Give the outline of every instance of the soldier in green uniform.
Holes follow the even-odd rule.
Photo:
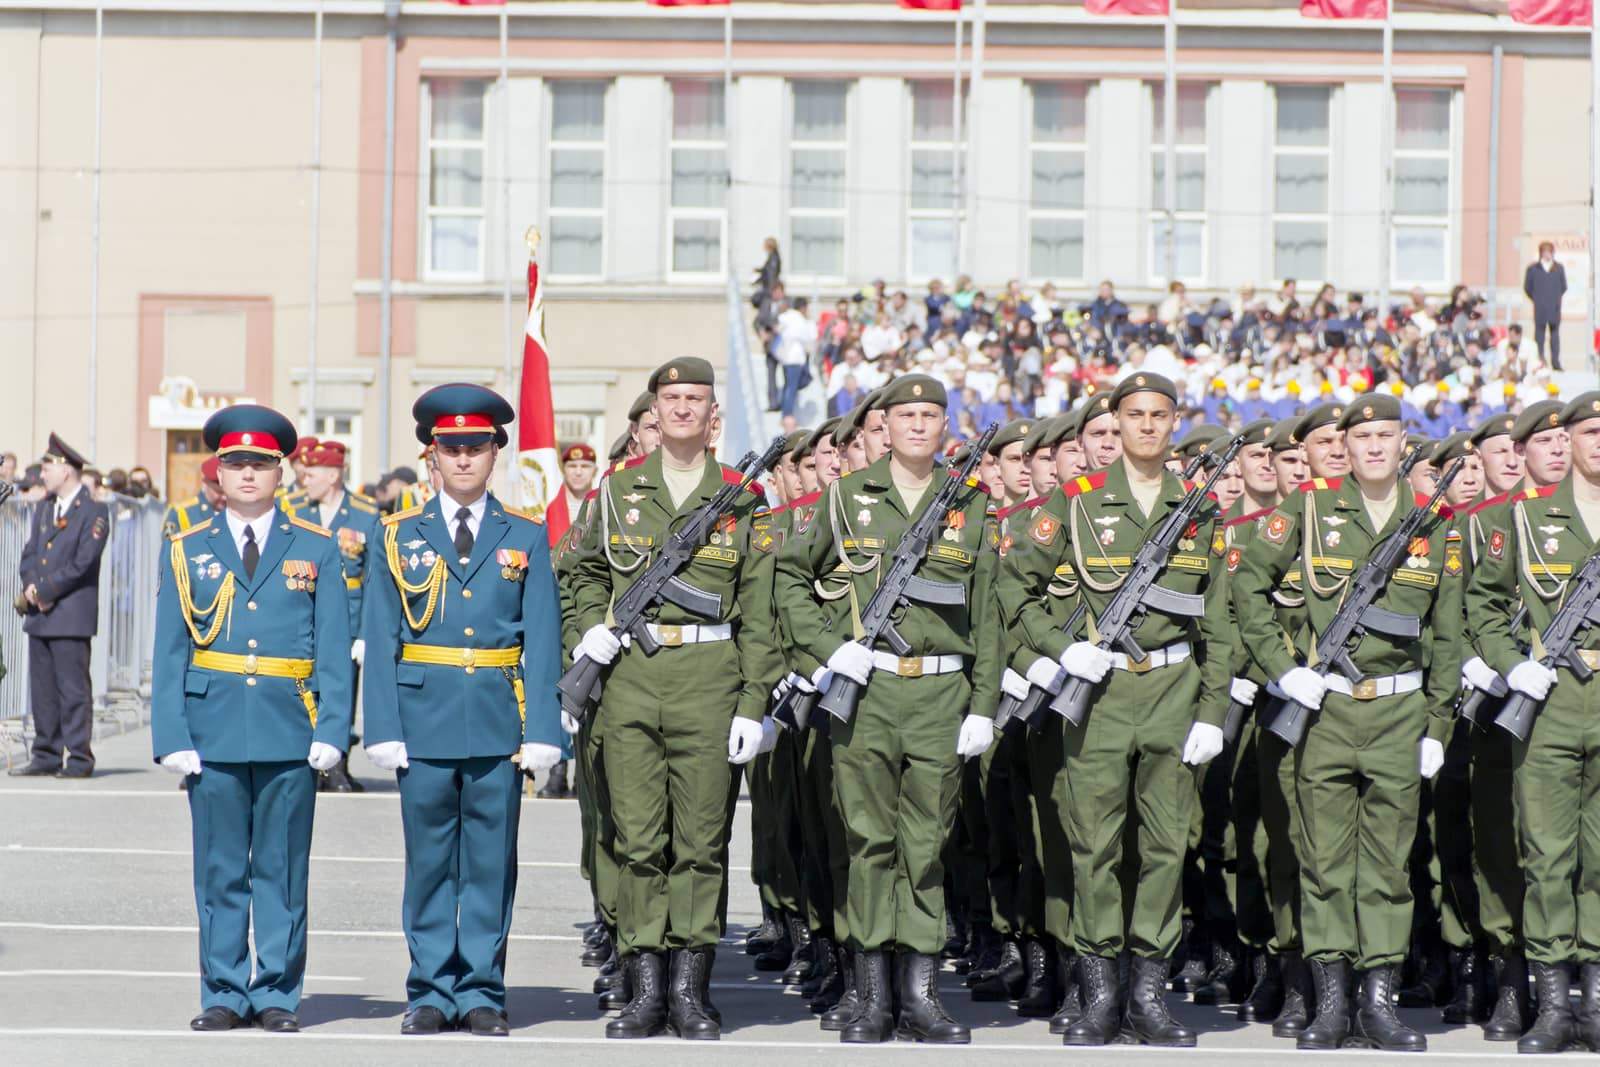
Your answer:
[[[709,459],[707,452],[715,406],[713,370],[702,358],[681,358],[666,363],[650,376],[662,447],[607,475],[599,489],[598,517],[584,537],[572,576],[572,604],[580,637],[574,653],[614,667],[604,679],[602,758],[610,790],[619,865],[617,920],[619,952],[630,971],[633,996],[619,1017],[607,1024],[607,1037],[653,1036],[669,1026],[682,1038],[716,1039],[721,1029],[704,1002],[721,926],[731,765],[749,763],[761,745],[768,695],[780,672],[769,594],[748,562],[751,522],[765,503],[759,491],[746,492],[678,577],[720,600],[716,618],[701,618],[673,604],[654,609],[648,624],[660,648],[648,657],[633,643],[625,649],[606,624],[609,606],[648,565],[655,550],[682,518],[712,498],[737,472]],[[672,953],[670,997],[665,974],[667,952]]]
[[[1062,768],[1052,800],[1072,852],[1074,892],[1070,935],[1079,959],[1083,1014],[1067,1028],[1064,1040],[1069,1045],[1106,1045],[1123,1030],[1142,1043],[1192,1046],[1196,1035],[1173,1020],[1164,1006],[1168,963],[1177,946],[1181,867],[1195,796],[1195,768],[1220,753],[1228,682],[1228,655],[1205,655],[1205,649],[1229,648],[1223,542],[1214,509],[1202,512],[1180,540],[1163,576],[1163,586],[1204,600],[1199,618],[1151,612],[1132,631],[1147,657],[1139,662],[1101,648],[1093,625],[1120,586],[1134,554],[1186,494],[1184,483],[1165,469],[1175,418],[1176,388],[1162,376],[1136,372],[1105,398],[1108,413],[1085,421],[1091,435],[1108,415],[1120,443],[1122,458],[1103,471],[1059,488],[1006,548],[999,593],[1003,618],[1039,660],[1026,677],[1043,686],[1055,666],[1096,685],[1089,715],[1079,728],[1052,718],[1044,729],[1062,732]],[[1088,612],[1082,632],[1067,632],[1048,601],[1061,577],[1075,578]],[[1125,922],[1121,873],[1130,799],[1137,812],[1138,869],[1130,916]],[[1131,990],[1124,1007],[1117,957],[1131,952]]]
[[[1416,505],[1396,475],[1404,442],[1397,399],[1377,395],[1347,407],[1334,425],[1343,435],[1353,475],[1341,480],[1317,479],[1278,506],[1244,554],[1232,581],[1240,635],[1263,670],[1291,700],[1319,711],[1295,754],[1304,873],[1302,914],[1306,955],[1311,959],[1317,994],[1316,1019],[1298,1035],[1300,1048],[1338,1048],[1347,1038],[1389,1050],[1425,1049],[1427,1040],[1395,1017],[1393,999],[1397,968],[1407,948],[1411,903],[1406,862],[1416,827],[1421,779],[1438,773],[1460,667],[1462,549],[1436,515],[1408,545],[1408,556],[1376,602],[1379,607],[1418,619],[1427,643],[1367,633],[1350,654],[1364,678],[1355,684],[1336,671],[1324,676],[1298,662],[1337,612],[1348,585],[1365,560]],[[1272,595],[1298,562],[1306,598],[1310,630],[1286,644]],[[1347,1008],[1352,963],[1364,974],[1353,1026]]]
[[[1077,436],[1080,443],[1085,471],[1089,473],[1107,469],[1123,455],[1119,423],[1113,410],[1111,399],[1112,393],[1095,395],[1082,407]]]
[[[946,937],[941,854],[956,811],[959,760],[981,755],[991,742],[1001,663],[991,590],[993,557],[983,552],[987,498],[981,483],[969,483],[942,521],[943,529],[919,569],[920,578],[959,585],[964,606],[910,604],[896,626],[912,649],[906,658],[850,638],[855,620],[874,592],[879,574],[938,479],[948,477],[936,459],[945,424],[946,391],[927,375],[911,374],[893,380],[877,398],[885,414],[891,454],[829,486],[818,505],[818,519],[785,549],[778,562],[778,596],[795,642],[831,671],[866,687],[852,719],[831,724],[835,795],[844,818],[850,858],[846,907],[849,944],[856,953],[859,1009],[840,1033],[845,1042],[881,1042],[896,1034],[925,1041],[966,1043],[971,1033],[945,1013],[937,992],[938,956]],[[850,571],[850,628],[842,627],[817,602],[814,583],[841,563]],[[890,954],[894,952],[899,1019],[891,1019]]]

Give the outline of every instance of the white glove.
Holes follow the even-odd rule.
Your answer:
[[[163,767],[172,773],[185,776],[193,775],[197,776],[202,773],[202,764],[198,752],[191,749],[176,751],[162,757],[160,762]]]
[[[778,738],[778,731],[777,724],[771,716],[765,716],[761,721],[762,738],[758,750],[758,754],[769,752],[775,748]]]
[[[754,759],[761,749],[764,733],[762,723],[741,717],[736,717],[731,721],[728,743],[728,759],[731,764],[742,765]]]
[[[357,639],[352,642],[351,653],[352,660],[359,666],[364,666],[365,643],[364,639]]]
[[[580,731],[581,727],[581,722],[564,709],[560,711],[560,720],[563,731],[569,735],[574,735]]]
[[[605,625],[597,624],[587,630],[574,651],[574,659],[584,656],[599,664],[610,664],[617,656],[622,646],[621,641]]]
[[[863,685],[867,684],[873,665],[873,658],[870,650],[859,642],[852,640],[844,643],[832,654],[826,665],[827,669]]]
[[[1091,642],[1081,641],[1069,646],[1060,658],[1060,664],[1068,673],[1092,683],[1100,682],[1112,667],[1114,660],[1112,653]]]
[[[810,683],[816,692],[824,692],[830,687],[833,675],[826,665],[822,665],[810,676]]]
[[[403,741],[387,741],[364,745],[368,759],[381,770],[390,771],[407,768],[409,764],[406,746]]]
[[[1256,683],[1244,678],[1232,678],[1230,689],[1230,698],[1242,705],[1248,706],[1253,704],[1259,692],[1259,687]]]
[[[958,737],[956,749],[959,758],[966,759],[979,756],[989,748],[993,741],[994,731],[992,719],[969,713],[963,720]]]
[[[1027,680],[1033,685],[1052,693],[1060,692],[1056,682],[1061,668],[1057,662],[1040,656],[1029,667],[1026,674]]]
[[[1326,680],[1315,671],[1307,667],[1297,666],[1285,673],[1278,681],[1278,687],[1289,699],[1310,709],[1319,709],[1327,690]]]
[[[524,771],[547,771],[563,761],[561,749],[557,746],[541,742],[526,742],[520,748],[520,765]]]
[[[1027,697],[1030,687],[1027,679],[1010,668],[1006,668],[1003,673],[1001,688],[1004,693],[1020,701]]]
[[[1464,662],[1461,669],[1461,678],[1463,687],[1486,691],[1490,689],[1500,676],[1479,657],[1474,656]]]
[[[319,772],[328,771],[338,764],[344,753],[336,747],[324,742],[313,741],[309,750],[307,761],[312,768]]]
[[[1518,664],[1506,677],[1507,686],[1536,700],[1543,700],[1557,680],[1557,675],[1554,669],[1530,659]]]
[[[1424,779],[1433,779],[1442,767],[1445,759],[1445,751],[1442,743],[1431,738],[1424,738],[1420,741],[1419,750],[1419,767],[1421,775]]]
[[[1182,758],[1183,762],[1190,765],[1198,766],[1208,762],[1222,752],[1224,747],[1224,736],[1221,728],[1197,721],[1191,728],[1184,747]]]
[[[801,693],[808,694],[816,692],[817,688],[808,677],[795,673],[791,673],[789,677],[795,688]],[[826,668],[822,668],[819,673],[826,674]]]

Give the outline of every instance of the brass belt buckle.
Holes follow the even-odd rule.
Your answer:
[[[681,647],[684,643],[682,625],[658,625],[658,643],[665,647]]]
[[[258,662],[256,654],[252,653],[243,657],[243,673],[247,675],[256,675],[258,668]]]
[[[1364,701],[1374,700],[1379,696],[1376,679],[1365,678],[1353,685],[1351,695],[1353,699]]]
[[[1153,669],[1153,653],[1147,653],[1143,660],[1135,661],[1129,658],[1127,669],[1129,673],[1138,674],[1145,673]]]
[[[476,650],[472,648],[464,648],[460,650],[460,664],[466,674],[470,675],[475,672],[476,658]]]
[[[923,676],[923,660],[919,657],[905,657],[897,659],[896,672],[898,676],[908,678],[915,678]]]

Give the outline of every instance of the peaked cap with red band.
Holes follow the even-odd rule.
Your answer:
[[[213,450],[222,463],[234,458],[264,458],[276,461],[294,453],[299,443],[294,426],[287,417],[273,409],[258,405],[235,405],[218,411],[205,422],[202,432],[205,445]]]
[[[417,438],[422,444],[438,443],[469,447],[492,441],[503,448],[509,439],[504,426],[514,420],[515,414],[509,402],[492,390],[468,383],[450,383],[435,387],[418,398],[413,407]]]

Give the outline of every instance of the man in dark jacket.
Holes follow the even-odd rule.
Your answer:
[[[1549,347],[1548,361],[1552,369],[1560,370],[1560,344],[1561,300],[1568,287],[1564,269],[1554,258],[1554,244],[1546,240],[1539,244],[1539,259],[1528,267],[1525,276],[1524,291],[1534,308],[1534,339],[1541,358],[1545,358],[1545,338],[1548,333]]]

